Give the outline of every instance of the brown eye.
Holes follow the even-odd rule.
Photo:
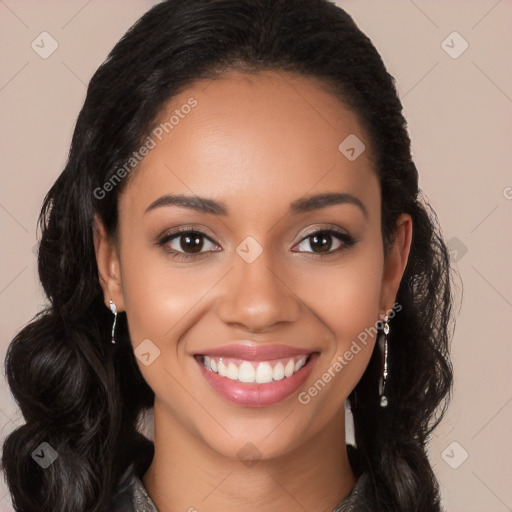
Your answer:
[[[308,235],[298,244],[299,252],[309,252],[320,255],[333,254],[351,246],[355,244],[355,239],[346,233],[328,229],[318,230]]]
[[[179,246],[180,244],[180,249],[184,252],[190,252],[195,253],[200,252],[204,244],[204,241],[202,235],[193,233],[193,234],[180,235],[177,237],[180,241]]]
[[[333,238],[330,234],[326,233],[318,233],[309,237],[310,241],[310,245],[315,251],[322,252],[330,252],[333,242]]]
[[[215,251],[218,245],[213,242],[202,232],[190,230],[179,230],[179,231],[165,235],[158,243],[159,246],[165,247],[168,253],[175,257],[183,259],[192,258],[206,253]]]

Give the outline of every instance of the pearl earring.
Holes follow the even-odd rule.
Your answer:
[[[114,336],[116,323],[117,317],[117,308],[115,304],[111,299],[109,302],[111,311],[114,315],[114,319],[112,328],[111,339],[111,343],[114,344],[115,344],[115,338]]]
[[[389,326],[388,322],[389,318],[387,315],[384,317],[383,334],[384,332],[383,348],[381,340],[381,351],[383,351],[383,365],[382,374],[380,380],[379,387],[380,407],[387,407],[388,403],[388,399],[385,393],[385,389],[388,373],[388,342]]]

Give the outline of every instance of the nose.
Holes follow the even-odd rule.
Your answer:
[[[294,292],[291,283],[287,283],[286,276],[276,268],[266,256],[266,250],[253,263],[248,263],[241,258],[236,258],[233,268],[224,282],[221,298],[218,305],[218,313],[221,320],[227,324],[238,327],[251,332],[265,332],[275,327],[276,324],[293,322],[298,319],[301,308],[301,301]]]

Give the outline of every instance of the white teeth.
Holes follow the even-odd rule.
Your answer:
[[[277,381],[277,380],[281,380],[284,376],[284,367],[282,363],[280,362],[276,364],[273,370],[273,379]]]
[[[251,361],[244,361],[238,366],[232,362],[226,363],[220,358],[215,358],[208,356],[203,356],[203,365],[209,370],[219,374],[222,377],[226,377],[232,380],[247,383],[254,383],[263,384],[281,380],[286,377],[290,377],[301,369],[306,363],[307,358],[305,355],[295,362],[294,358],[290,358],[285,365],[280,361],[273,366],[267,361],[260,362],[256,368]]]
[[[250,362],[245,361],[239,366],[239,372],[238,379],[240,382],[244,382],[248,383],[256,381],[255,380],[256,371]]]
[[[296,372],[305,365],[306,359],[307,359],[304,355],[300,360],[295,363],[294,370]]]
[[[271,365],[267,362],[261,362],[258,366],[256,373],[255,379],[257,383],[267,383],[272,382],[273,378],[273,373]]]
[[[233,380],[238,380],[239,372],[239,370],[237,366],[233,363],[229,363],[227,367],[227,370],[226,377]]]
[[[227,375],[227,369],[224,363],[223,363],[221,359],[218,363],[217,368],[218,374],[223,377],[226,377]]]
[[[286,365],[284,369],[284,374],[286,377],[290,377],[294,372],[294,368],[295,366],[293,360],[290,360]]]

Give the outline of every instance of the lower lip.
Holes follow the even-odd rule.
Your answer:
[[[252,407],[260,407],[269,406],[280,402],[291,395],[299,389],[311,373],[314,363],[318,357],[318,353],[313,353],[309,358],[306,365],[301,368],[298,372],[289,377],[286,377],[278,381],[263,384],[249,383],[244,383],[220,376],[216,373],[205,368],[201,361],[197,361],[200,367],[202,374],[215,391],[221,396],[232,403],[243,406]]]

